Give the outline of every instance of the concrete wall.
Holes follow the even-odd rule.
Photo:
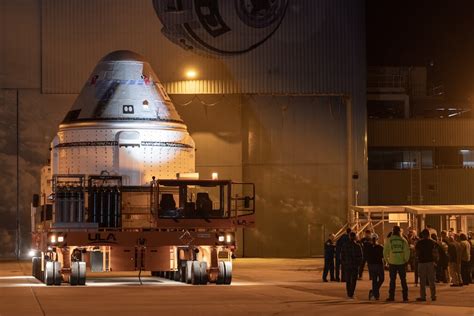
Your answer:
[[[347,197],[347,163],[346,110],[344,102],[339,98],[285,98],[255,97],[246,99],[243,108],[243,131],[246,136],[243,140],[243,168],[244,180],[256,183],[258,189],[257,210],[257,229],[245,232],[245,255],[252,256],[279,257],[297,257],[321,254],[321,247],[324,233],[338,229],[345,222]]]

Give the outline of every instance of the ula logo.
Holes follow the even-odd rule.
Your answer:
[[[93,234],[89,233],[88,236],[88,240],[92,243],[116,243],[117,240],[116,239],[115,235],[112,233],[110,233],[106,236],[102,235],[101,233],[97,233]]]

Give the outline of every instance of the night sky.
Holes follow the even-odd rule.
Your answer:
[[[461,100],[471,96],[474,102],[474,0],[367,0],[367,57],[369,66],[389,65],[414,66],[428,66],[433,61],[433,80],[444,85],[447,99]]]

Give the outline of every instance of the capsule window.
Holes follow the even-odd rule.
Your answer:
[[[134,109],[133,105],[123,105],[123,114],[134,114]]]

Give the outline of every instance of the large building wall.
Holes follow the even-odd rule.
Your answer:
[[[420,173],[421,177],[417,176],[415,186],[421,186],[422,204],[431,205],[445,204],[449,205],[468,204],[474,204],[474,196],[472,189],[474,186],[474,170],[470,169],[429,169],[425,170],[369,170],[369,184],[370,192],[369,201],[370,205],[407,205],[412,204],[410,199],[412,180],[411,172]],[[420,204],[418,200],[413,204]]]
[[[0,18],[4,26],[0,31],[0,105],[2,130],[0,162],[2,166],[0,185],[4,193],[0,198],[0,255],[11,254],[15,228],[16,202],[19,201],[24,247],[28,244],[30,196],[39,190],[40,167],[47,162],[50,141],[56,132],[59,124],[98,60],[112,50],[129,49],[144,55],[167,87],[177,87],[185,69],[192,66],[198,69],[201,79],[210,80],[210,95],[201,90],[191,92],[174,88],[172,98],[196,143],[196,167],[205,177],[215,170],[223,178],[257,182],[258,228],[244,233],[239,242],[245,241],[245,256],[303,256],[319,254],[321,249],[316,246],[325,230],[332,230],[345,220],[349,184],[357,188],[361,204],[367,197],[365,78],[366,70],[365,53],[364,1],[342,0],[291,0],[281,24],[269,40],[247,53],[229,57],[211,56],[184,50],[167,39],[161,32],[162,25],[153,9],[152,0],[73,0],[1,0]],[[356,171],[360,178],[353,183],[348,183],[347,175]],[[345,116],[348,103],[352,110],[350,120]],[[237,30],[231,34],[238,43],[241,35]],[[291,235],[299,242],[296,248]],[[297,97],[307,93],[312,97]],[[352,143],[350,156],[346,152]],[[349,134],[346,126],[352,126]]]

